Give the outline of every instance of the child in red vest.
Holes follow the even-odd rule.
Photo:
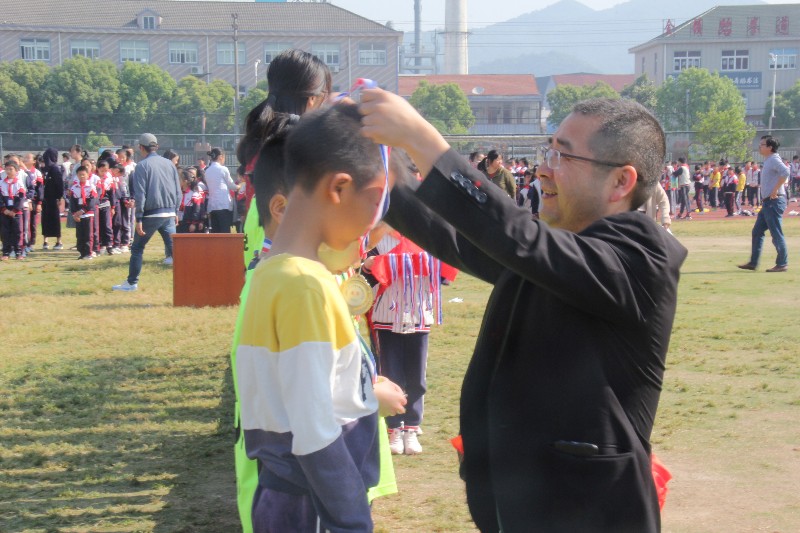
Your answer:
[[[5,166],[5,176],[0,182],[0,221],[0,236],[2,240],[2,261],[8,260],[13,250],[17,260],[25,259],[22,251],[23,211],[23,204],[27,201],[25,184],[18,178],[19,166],[14,161],[6,161]]]

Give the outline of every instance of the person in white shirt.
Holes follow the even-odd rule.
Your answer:
[[[208,203],[207,210],[209,214],[210,229],[211,233],[230,233],[233,222],[233,205],[230,192],[239,190],[245,183],[235,184],[227,167],[224,166],[225,160],[225,153],[220,147],[214,147],[206,154],[211,158],[211,163],[205,170],[205,181],[208,188]]]

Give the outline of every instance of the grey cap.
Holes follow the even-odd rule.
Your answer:
[[[147,147],[157,147],[158,143],[157,139],[153,134],[149,133],[143,133],[139,138],[139,145]]]

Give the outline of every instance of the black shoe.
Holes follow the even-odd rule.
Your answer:
[[[766,272],[772,272],[770,273],[781,272],[785,272],[789,269],[787,265],[781,266],[776,266],[778,265],[766,270]]]
[[[738,265],[738,268],[746,270],[752,270],[750,271],[756,270],[757,266],[750,263],[745,263],[747,264]]]

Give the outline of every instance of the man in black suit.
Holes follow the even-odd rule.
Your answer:
[[[660,514],[651,469],[649,442],[657,407],[676,302],[679,269],[687,252],[672,236],[636,209],[647,199],[658,178],[665,153],[664,132],[654,117],[640,105],[627,100],[592,100],[578,104],[560,126],[538,171],[542,190],[539,221],[505,199],[504,194],[477,172],[404,99],[378,89],[362,92],[363,133],[375,141],[405,149],[426,177],[422,182],[395,186],[387,222],[437,257],[494,285],[474,352],[462,388],[460,421],[464,447],[462,470],[471,514],[478,527],[484,532],[659,532]]]

